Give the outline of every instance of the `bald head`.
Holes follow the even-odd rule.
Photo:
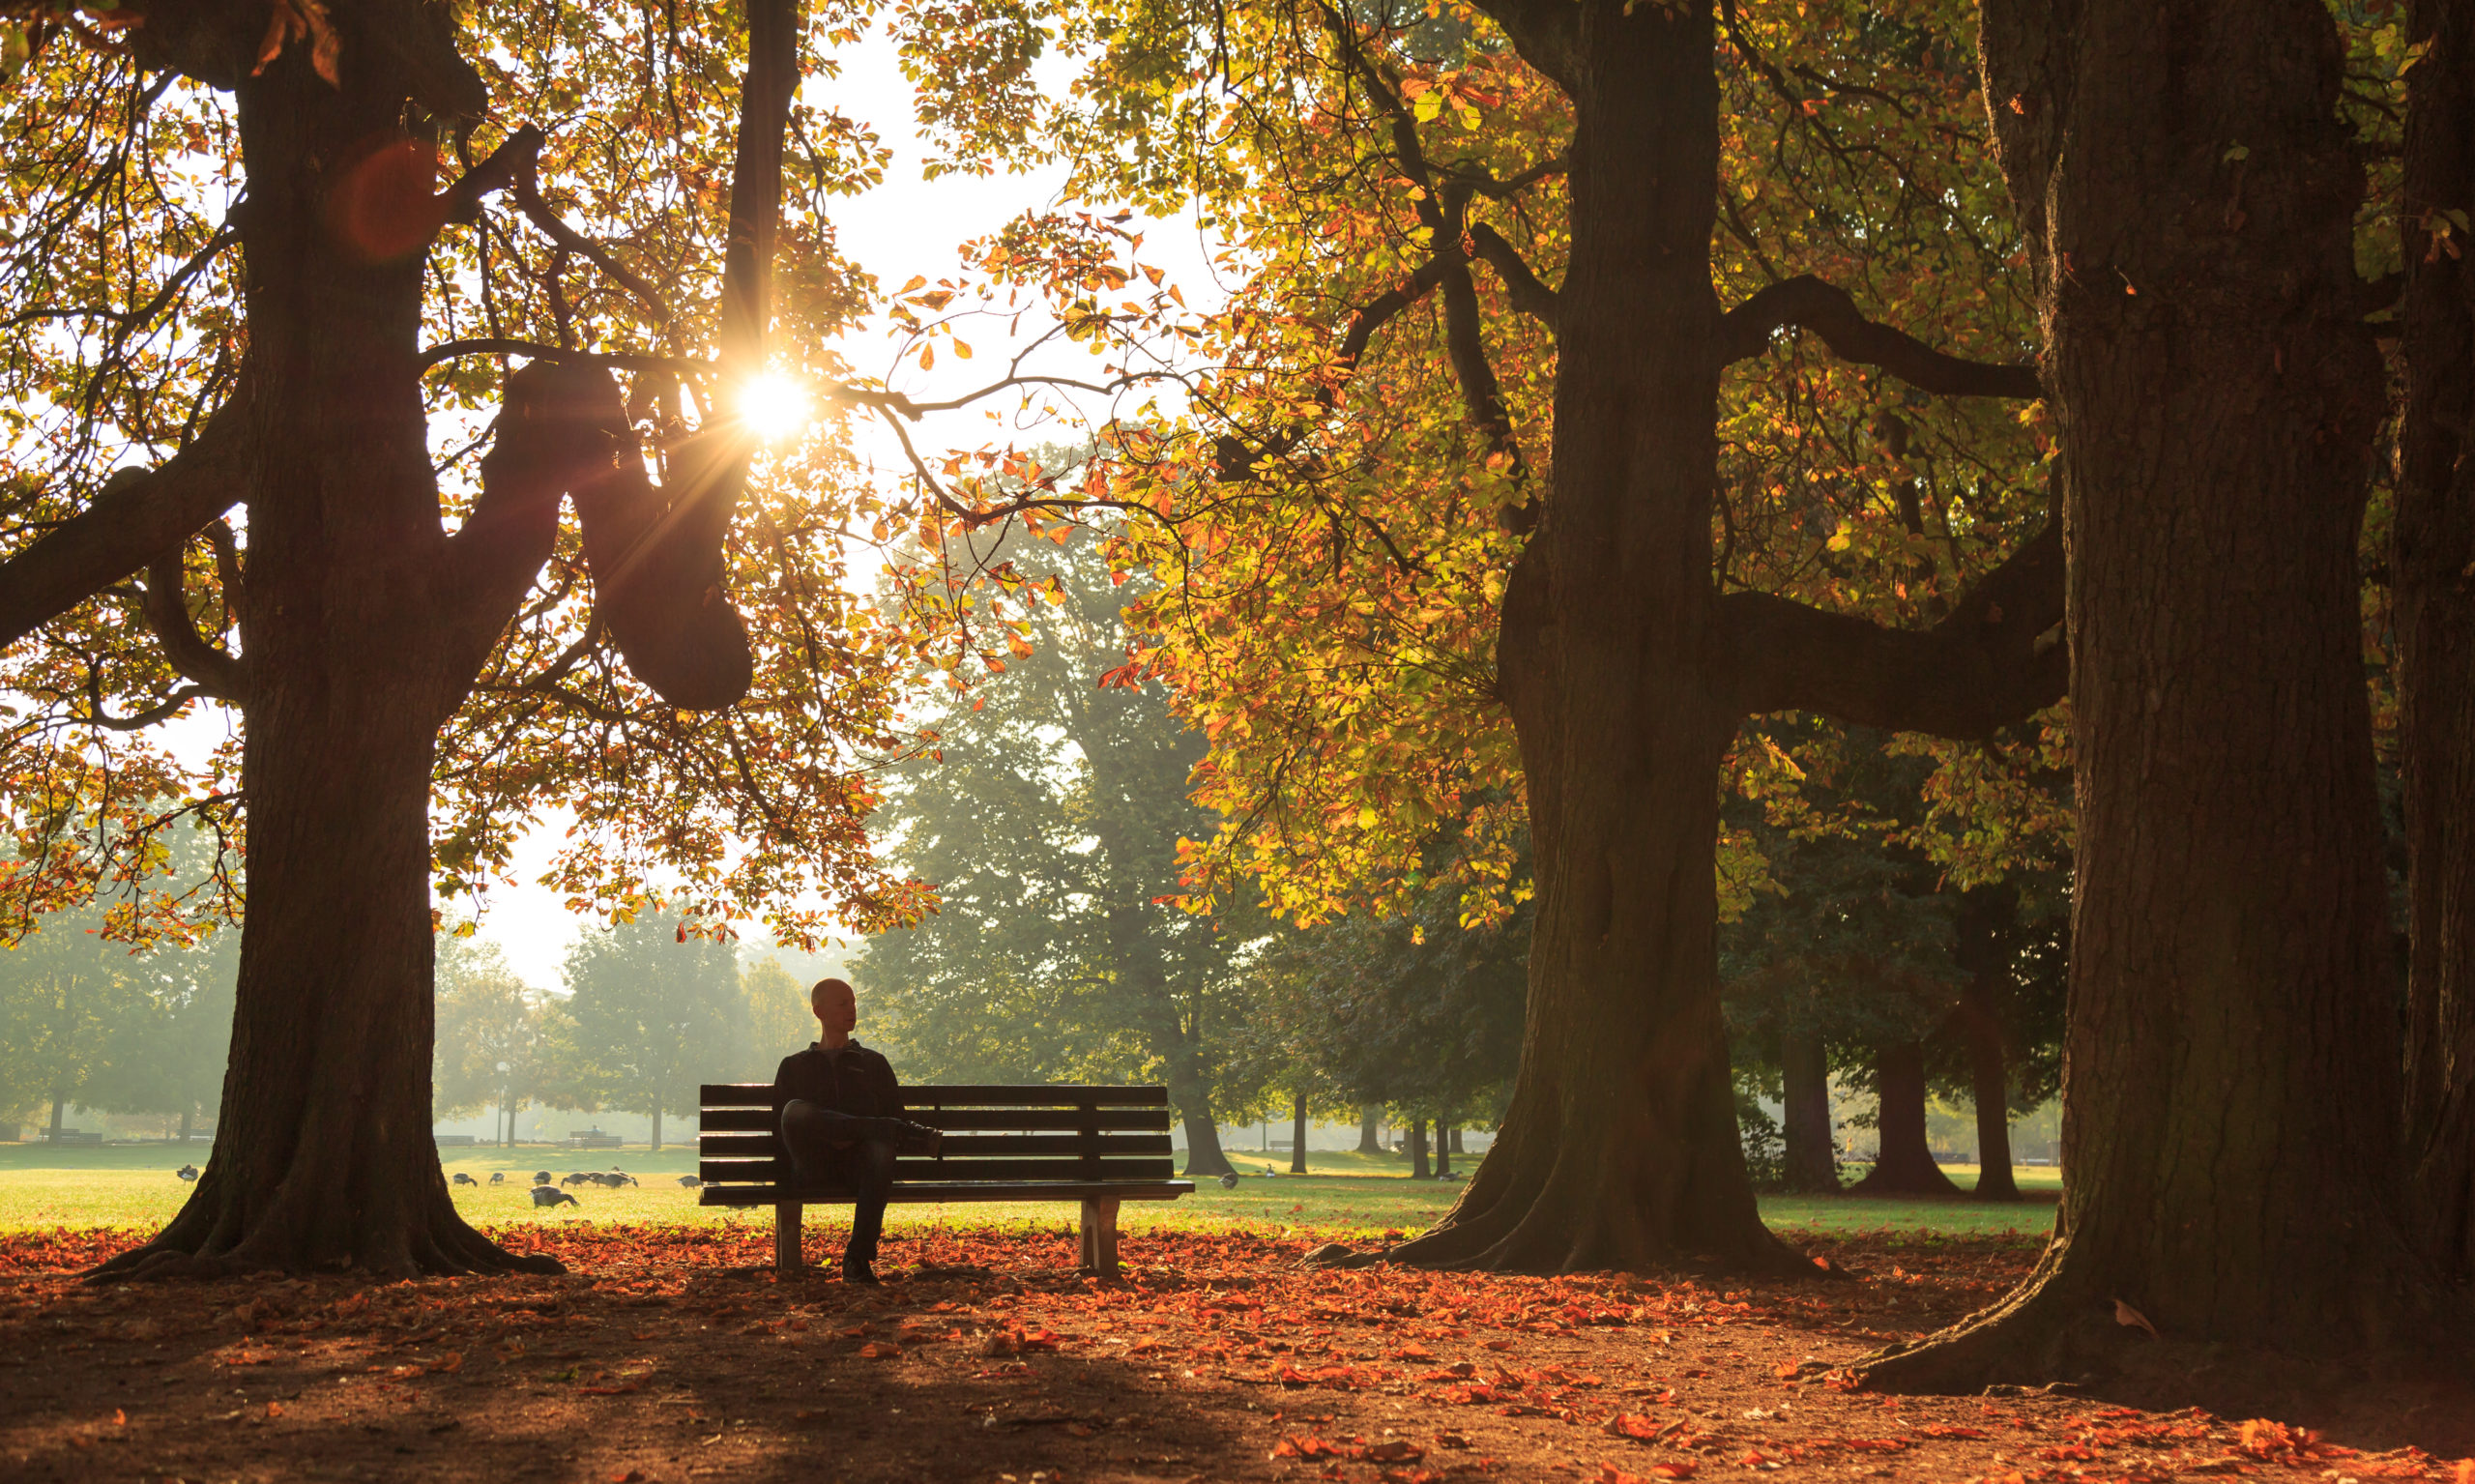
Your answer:
[[[810,991],[811,1007],[821,1026],[820,1044],[833,1049],[847,1044],[857,1022],[856,997],[853,986],[839,978],[829,977],[818,981]]]

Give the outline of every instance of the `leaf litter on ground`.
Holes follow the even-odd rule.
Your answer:
[[[839,1477],[1056,1483],[1165,1479],[1669,1481],[1728,1475],[2142,1484],[2177,1477],[2475,1482],[2475,1461],[2346,1444],[2299,1421],[2149,1411],[2052,1392],[1966,1398],[1887,1397],[1850,1390],[1847,1364],[1871,1349],[1951,1321],[2005,1292],[2034,1262],[2033,1243],[1872,1235],[1816,1242],[1817,1254],[1867,1279],[1757,1283],[1693,1274],[1526,1276],[1311,1266],[1299,1261],[1324,1234],[1166,1233],[1125,1237],[1121,1280],[1074,1274],[1074,1234],[934,1228],[887,1241],[882,1290],[772,1277],[768,1231],[585,1224],[496,1234],[568,1264],[569,1275],[375,1282],[347,1276],[92,1289],[74,1276],[132,1238],[127,1234],[63,1232],[0,1237],[0,1462],[12,1477],[272,1477],[305,1469],[382,1477],[685,1480],[772,1471],[830,1441]]]

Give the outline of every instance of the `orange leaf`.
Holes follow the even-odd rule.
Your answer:
[[[898,1357],[902,1353],[900,1346],[888,1342],[873,1341],[862,1345],[859,1353],[860,1356],[867,1358],[889,1358]]]

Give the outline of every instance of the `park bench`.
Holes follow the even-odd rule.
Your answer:
[[[1173,1200],[1195,1189],[1191,1181],[1176,1178],[1164,1087],[1057,1086],[906,1086],[904,1117],[946,1133],[939,1155],[898,1158],[888,1204],[1005,1201],[1079,1201],[1082,1268],[1107,1277],[1118,1273],[1117,1224],[1120,1203],[1129,1200]],[[801,1221],[805,1205],[852,1204],[855,1192],[829,1186],[795,1186],[782,1182],[771,1083],[708,1085],[701,1089],[699,1149],[701,1206],[775,1208],[775,1270],[786,1275],[802,1270]]]

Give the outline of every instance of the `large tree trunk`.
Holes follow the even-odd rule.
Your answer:
[[[1812,1269],[1761,1225],[1738,1137],[1715,967],[1717,770],[1739,718],[1705,661],[1715,618],[1709,563],[1721,317],[1707,267],[1718,181],[1717,91],[1707,7],[1588,3],[1504,14],[1525,55],[1564,87],[1576,125],[1567,160],[1572,247],[1560,291],[1552,494],[1507,591],[1496,667],[1522,749],[1538,890],[1521,1071],[1500,1134],[1444,1224],[1395,1252],[1403,1261],[1530,1270],[1645,1269],[1696,1255],[1741,1268]]]
[[[1414,1118],[1409,1125],[1408,1140],[1411,1164],[1410,1178],[1413,1179],[1426,1179],[1431,1178],[1427,1135],[1427,1120]]]
[[[58,1143],[65,1125],[65,1115],[67,1103],[67,1093],[56,1090],[52,1094],[47,1142],[54,1145]]]
[[[1447,1132],[1439,1120],[1433,1128],[1433,1145],[1435,1160],[1435,1178],[1440,1180],[1448,1178],[1452,1176],[1450,1139]]]
[[[1304,1175],[1309,1173],[1307,1161],[1308,1110],[1305,1098],[1301,1094],[1294,1099],[1292,1154],[1290,1172],[1294,1175]]]
[[[2013,1201],[2021,1199],[2013,1169],[2009,1133],[2009,1078],[2000,1013],[2001,990],[2010,970],[2013,935],[2017,922],[2017,897],[2005,888],[1988,887],[1964,892],[1958,916],[1959,966],[1968,976],[1958,1006],[1958,1019],[1969,1061],[1980,1173],[1974,1193],[1979,1200]]]
[[[1826,1048],[1819,1035],[1791,1034],[1785,1038],[1783,1053],[1785,1079],[1783,1103],[1785,1187],[1796,1193],[1838,1193],[1840,1186],[1831,1119]]]
[[[473,1232],[454,1211],[431,1135],[432,948],[427,812],[435,738],[480,660],[443,585],[442,539],[416,365],[422,254],[380,265],[356,261],[329,231],[326,191],[356,147],[393,131],[409,87],[378,73],[396,65],[384,46],[347,48],[344,87],[329,87],[298,46],[239,87],[238,109],[250,192],[243,228],[252,376],[249,550],[240,612],[250,675],[242,773],[248,810],[249,905],[242,934],[234,1033],[213,1152],[188,1204],[152,1242],[108,1263],[98,1275],[354,1268],[395,1275],[511,1267],[557,1271],[550,1259],[516,1259]]]
[[[185,1147],[189,1140],[192,1121],[192,1110],[185,1108],[180,1115],[178,1128],[178,1140]]]
[[[2427,0],[2413,10],[2413,31],[2430,48],[2410,71],[2402,222],[2408,280],[2401,314],[2405,379],[2393,563],[2402,756],[2409,862],[2409,987],[2406,1112],[2416,1237],[2427,1254],[2453,1282],[2475,1282],[2475,594],[2465,577],[2475,560],[2475,275],[2464,260],[2475,245],[2445,214],[2475,212],[2475,7]]]
[[[2062,1135],[2064,1193],[2053,1241],[2020,1291],[1950,1331],[1882,1353],[1864,1372],[1875,1387],[1947,1389],[2106,1372],[2150,1340],[2114,1317],[2128,1303],[2169,1340],[2343,1354],[2440,1335],[2462,1318],[2422,1278],[2403,1233],[2398,1051],[2359,623],[2358,530],[2383,388],[2353,269],[2352,228],[2364,178],[2336,109],[2344,58],[2319,0],[2084,0],[2067,31],[2035,0],[1988,0],[1982,47],[2005,171],[2036,255],[2066,498],[2078,846]]]
[[[650,1146],[649,1152],[658,1152],[662,1146],[661,1123],[662,1110],[656,1105],[650,1112]]]
[[[1207,1098],[1197,1093],[1198,1100],[1190,1103],[1179,1097],[1173,1087],[1171,1099],[1179,1103],[1188,1142],[1188,1163],[1183,1173],[1186,1178],[1214,1178],[1235,1172],[1220,1144],[1216,1125]]]
[[[1455,1154],[1464,1153],[1464,1129],[1457,1125],[1448,1130],[1446,1137],[1449,1152]]]
[[[1926,1132],[1927,1082],[1924,1044],[1921,1040],[1886,1044],[1876,1049],[1878,1155],[1870,1172],[1846,1192],[1851,1196],[1956,1196],[1962,1193],[1932,1156]]]
[[[1380,1137],[1381,1127],[1381,1115],[1379,1110],[1368,1108],[1361,1111],[1361,1132],[1357,1152],[1364,1154],[1380,1154],[1383,1151]]]
[[[1976,999],[1976,985],[1963,996],[1962,1007],[1971,1072],[1971,1088],[1978,1147],[1979,1178],[1973,1195],[1985,1201],[2016,1201],[2023,1198],[2015,1177],[2009,1134],[2008,1069],[2000,1024],[1990,1007]]]

